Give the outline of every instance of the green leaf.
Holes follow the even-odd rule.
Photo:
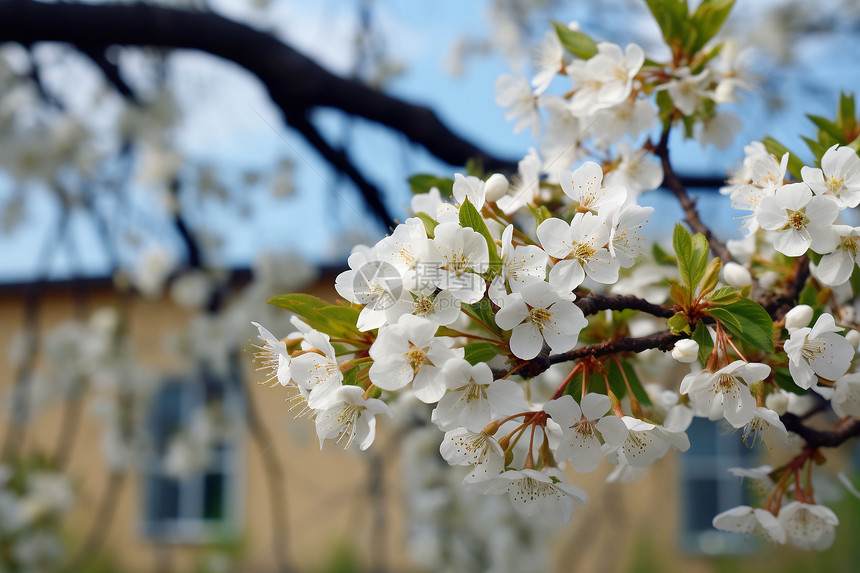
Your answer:
[[[428,238],[434,238],[435,229],[438,224],[438,222],[425,212],[418,212],[414,215],[421,220],[424,225]]]
[[[691,270],[693,254],[692,238],[690,234],[680,223],[676,223],[673,235],[673,247],[675,252],[682,281],[689,287],[691,284]]]
[[[660,28],[665,41],[671,46],[685,43],[684,40],[691,29],[689,25],[689,10],[686,0],[645,0],[651,12],[658,24]]]
[[[694,54],[700,50],[707,42],[717,34],[731,10],[736,0],[703,0],[694,13],[691,18],[693,25],[697,31],[694,41],[688,45],[690,55]]]
[[[860,267],[855,266],[853,270],[849,280],[852,290],[852,294],[856,297],[860,291]],[[807,286],[811,287],[811,283]]]
[[[801,136],[801,137],[807,145],[807,146],[812,152],[816,159],[816,162],[820,164],[820,160],[829,148],[822,144],[818,141],[807,137]]]
[[[741,296],[737,289],[733,287],[727,286],[716,290],[708,295],[707,299],[711,302],[717,304],[726,304],[734,302],[740,299]]]
[[[815,124],[819,129],[828,134],[841,144],[846,144],[847,142],[841,129],[833,122],[821,116],[807,114],[807,118]]]
[[[408,179],[413,194],[428,193],[432,187],[437,187],[443,197],[451,196],[453,187],[453,180],[449,178],[443,178],[430,174],[416,174]]]
[[[344,373],[342,383],[344,386],[353,385],[358,385],[357,377],[360,370],[360,365],[355,365],[346,372]]]
[[[540,207],[536,207],[529,205],[529,208],[535,218],[535,223],[536,227],[540,225],[543,221],[553,217],[553,215],[545,205],[541,205]]]
[[[501,268],[502,262],[495,242],[485,222],[480,214],[466,197],[461,205],[459,212],[459,220],[462,227],[467,227],[472,229],[483,236],[486,242],[488,247],[490,267],[489,272],[495,274]]]
[[[708,330],[704,322],[701,321],[697,323],[692,335],[692,339],[698,344],[699,348],[698,354],[700,362],[703,366],[707,364],[708,357],[711,353],[714,347],[714,343]]]
[[[695,288],[699,285],[703,278],[707,269],[708,263],[709,246],[706,237],[700,233],[698,233],[692,237],[692,256],[690,266],[690,276],[691,280],[690,287],[691,291],[695,291]]]
[[[464,349],[465,351],[465,358],[470,364],[474,365],[481,362],[487,362],[489,361],[499,354],[497,345],[487,342],[476,342],[465,345]]]
[[[800,395],[805,395],[807,391],[801,388],[796,384],[791,376],[788,367],[775,367],[773,370],[773,378],[777,385],[784,390]]]
[[[633,366],[628,360],[621,360],[622,366],[630,384],[633,393],[642,405],[648,406],[653,405]]]
[[[711,316],[720,321],[725,327],[731,326],[740,330],[741,326],[739,319],[734,316],[730,311],[720,307],[715,307],[707,310],[706,312]]]
[[[855,99],[853,94],[849,95],[844,92],[840,94],[840,98],[837,115],[838,119],[837,122],[843,131],[843,133],[851,133],[855,132],[857,125],[857,121],[855,107]]]
[[[726,322],[722,323],[732,336],[736,337],[750,345],[766,352],[774,352],[774,333],[773,322],[770,316],[761,305],[749,299],[742,299],[735,302],[718,307],[730,312],[739,324],[739,328]],[[714,309],[709,309],[709,313],[713,314]]]
[[[500,334],[501,332],[495,322],[492,306],[489,300],[484,299],[473,304],[462,304],[460,307],[466,309],[469,314],[477,318],[483,323],[492,329],[496,334]],[[478,327],[486,331],[487,330],[479,325]]]
[[[781,159],[785,153],[789,153],[788,170],[797,180],[801,180],[801,169],[804,165],[797,155],[789,150],[783,145],[770,136],[766,136],[762,141],[767,151],[776,156],[777,160],[781,160]]]
[[[299,293],[279,295],[270,299],[267,303],[285,309],[303,318],[308,325],[335,338],[359,338],[363,335],[356,329],[356,323],[359,311],[346,306],[334,305],[311,295]]]
[[[563,47],[571,53],[579,58],[586,60],[595,55],[598,51],[596,42],[587,35],[579,31],[573,30],[567,26],[554,20],[552,23]]]
[[[652,254],[655,260],[658,265],[676,265],[677,263],[676,259],[664,250],[659,244],[655,242],[652,247]]]
[[[690,333],[690,326],[685,315],[682,313],[677,313],[667,320],[667,323],[672,333],[676,334],[685,333]]]

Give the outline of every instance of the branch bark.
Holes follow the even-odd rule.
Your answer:
[[[28,1],[0,3],[0,41],[16,41],[26,45],[47,41],[71,43],[87,54],[101,53],[111,45],[134,46],[200,50],[236,63],[252,73],[266,86],[274,103],[284,110],[329,107],[385,125],[402,133],[440,159],[452,165],[463,165],[470,159],[479,160],[485,169],[509,172],[516,171],[516,163],[490,154],[445,126],[430,108],[391,97],[360,82],[333,74],[271,34],[211,13],[186,11],[149,4],[113,5],[93,5],[73,3],[45,3]]]
[[[675,314],[672,309],[653,304],[641,298],[630,295],[619,295],[609,296],[592,293],[585,297],[575,301],[575,303],[586,316],[593,314],[602,310],[619,310],[632,309],[647,313],[657,317],[666,318],[670,318]]]
[[[655,147],[654,152],[661,160],[664,173],[664,180],[662,186],[674,194],[680,203],[685,214],[685,220],[692,230],[705,236],[713,253],[725,263],[734,261],[733,257],[724,244],[715,237],[709,227],[702,222],[696,208],[696,201],[689,197],[684,184],[674,171],[670,159],[668,149],[668,138],[671,130],[667,128],[663,131],[659,144]]]

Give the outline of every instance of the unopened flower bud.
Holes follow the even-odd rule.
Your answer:
[[[856,351],[858,348],[858,344],[860,344],[860,334],[857,330],[851,329],[846,333],[845,337],[852,345]]]
[[[785,314],[785,327],[790,333],[797,329],[807,327],[812,319],[814,312],[810,306],[806,305],[798,305]]]
[[[683,339],[676,342],[671,352],[672,357],[679,362],[684,363],[692,363],[697,359],[699,347],[698,343],[690,339]]]
[[[488,178],[485,185],[485,197],[487,201],[496,201],[507,194],[509,187],[509,183],[507,179],[503,174],[495,173]]]
[[[786,412],[789,404],[789,398],[783,391],[778,391],[768,395],[765,399],[765,403],[766,407],[775,412],[781,416]]]
[[[751,274],[747,268],[735,262],[727,262],[723,268],[723,280],[729,285],[736,288],[741,288],[750,285],[752,281]]]

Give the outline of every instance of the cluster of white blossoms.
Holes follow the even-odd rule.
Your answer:
[[[839,286],[848,281],[858,261],[858,248],[860,244],[860,228],[847,224],[843,218],[847,211],[860,205],[860,159],[854,149],[836,144],[829,148],[820,159],[820,167],[802,166],[800,181],[789,182],[787,172],[789,157],[788,151],[779,158],[769,153],[761,142],[755,142],[745,148],[746,156],[742,167],[732,178],[722,192],[730,195],[733,208],[752,212],[744,221],[744,227],[752,233],[760,229],[768,231],[775,249],[782,254],[792,257],[804,255],[809,249],[822,256],[813,269],[814,276],[826,286]]]
[[[860,416],[860,373],[854,365],[859,337],[852,304],[857,233],[840,216],[860,203],[860,157],[845,143],[821,144],[842,128],[848,141],[856,137],[857,118],[841,116],[814,147],[820,167],[797,167],[796,157],[772,155],[773,142],[749,145],[744,166],[725,190],[736,208],[749,210],[747,238],[722,244],[713,237],[671,169],[667,144],[674,125],[708,143],[728,144],[739,121],[716,109],[746,87],[739,52],[727,44],[709,43],[731,6],[704,1],[682,25],[662,28],[673,58],[663,63],[646,58],[641,47],[595,42],[574,27],[556,26],[540,47],[532,81],[505,75],[497,81],[498,101],[520,128],[538,133],[542,114],[547,120],[539,151],[531,148],[513,177],[456,174],[452,181],[424,174],[413,178],[412,216],[373,246],[356,246],[334,287],[347,304],[334,305],[307,295],[281,295],[269,302],[292,312],[295,331],[281,339],[259,325],[259,357],[272,385],[284,387],[298,412],[314,420],[321,447],[328,440],[366,450],[374,440],[378,415],[395,416],[389,404],[405,396],[430,406],[430,421],[444,434],[438,452],[449,465],[466,468],[462,485],[469,492],[507,495],[519,513],[558,523],[570,520],[574,504],[585,504],[588,494],[568,481],[571,474],[594,472],[605,460],[614,466],[608,481],[632,481],[669,451],[689,449],[687,429],[695,416],[728,423],[748,447],[777,444],[802,450],[784,465],[768,470],[769,496],[759,507],[739,506],[714,518],[715,527],[818,550],[832,543],[837,517],[814,501],[812,468],[824,462],[820,435],[806,426],[810,405],[796,397],[804,393],[826,402],[839,417]],[[637,195],[662,183],[664,171],[695,235],[676,225],[671,255],[655,245],[653,262],[642,264],[642,228],[653,209],[636,204]],[[672,380],[665,355],[653,350],[667,351],[691,371]],[[572,82],[563,96],[548,93],[558,75]],[[643,385],[638,376],[649,370],[664,386]],[[845,420],[851,432],[860,433],[857,421]],[[855,109],[843,96],[842,111]],[[659,140],[651,129],[662,123]],[[550,380],[549,392],[535,391]]]
[[[0,465],[0,546],[4,547],[0,555],[0,567],[4,571],[26,571],[35,573],[57,571],[64,556],[64,543],[57,526],[74,504],[75,496],[70,478],[56,471],[20,461],[9,465]]]
[[[444,201],[436,188],[413,199],[414,216],[372,247],[357,247],[349,259],[350,269],[336,277],[337,292],[357,308],[353,337],[334,337],[294,318],[295,332],[280,340],[259,324],[263,365],[273,383],[292,388],[297,406],[314,418],[321,445],[327,439],[365,449],[373,442],[377,415],[392,415],[387,404],[396,393],[410,392],[422,402],[435,405],[431,419],[445,435],[440,453],[451,464],[471,467],[464,483],[485,493],[508,493],[515,505],[528,515],[540,514],[562,522],[570,518],[573,502],[585,503],[586,493],[569,484],[558,466],[568,460],[576,471],[593,472],[604,456],[615,464],[645,468],[673,447],[687,449],[686,424],[659,425],[633,417],[607,395],[583,391],[582,410],[563,385],[555,398],[540,404],[528,400],[522,376],[497,374],[508,364],[524,365],[539,355],[560,355],[574,348],[587,321],[573,294],[587,279],[606,286],[617,281],[619,270],[633,265],[641,246],[640,231],[652,209],[630,203],[626,188],[616,185],[604,186],[601,166],[589,161],[576,170],[560,173],[561,186],[555,197],[572,215],[568,220],[550,216],[539,222],[531,238],[506,222],[500,205],[519,191],[498,174],[486,180],[457,174],[452,186],[453,202]],[[473,353],[479,348],[492,354],[485,360]]]

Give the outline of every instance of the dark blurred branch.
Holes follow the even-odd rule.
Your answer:
[[[322,107],[329,107],[382,124],[402,133],[440,159],[452,165],[463,165],[471,159],[478,160],[486,170],[514,172],[517,163],[491,155],[455,133],[439,120],[431,109],[391,97],[360,82],[333,74],[271,34],[211,13],[192,12],[148,4],[116,5],[94,5],[71,3],[50,4],[30,1],[0,3],[0,41],[16,41],[28,46],[43,41],[68,42],[90,55],[96,54],[96,63],[101,65],[98,55],[111,45],[196,49],[230,60],[256,75],[267,88],[272,99],[285,113]],[[106,71],[112,81],[120,76]]]
[[[127,99],[135,103],[139,102],[137,95],[122,77],[118,66],[107,59],[104,49],[81,48],[81,51],[87,55],[102,72],[107,80],[112,84],[117,91]]]
[[[785,413],[780,418],[787,430],[798,434],[810,446],[815,448],[826,447],[832,448],[837,447],[850,439],[860,436],[860,419],[849,416],[837,422],[831,430],[816,430],[805,425],[800,417],[790,413]]]
[[[365,178],[350,160],[344,150],[334,149],[321,135],[304,113],[287,114],[287,123],[300,132],[313,147],[336,169],[345,175],[355,184],[366,203],[388,228],[395,226],[394,219],[382,201],[379,189],[369,182]]]
[[[674,171],[669,157],[668,140],[671,129],[665,128],[658,144],[654,149],[654,153],[661,159],[664,175],[664,180],[662,186],[674,194],[680,203],[685,215],[685,220],[694,233],[700,233],[705,236],[713,253],[725,262],[735,261],[733,257],[724,244],[715,237],[709,227],[702,222],[697,211],[695,199],[690,198],[684,184]]]

